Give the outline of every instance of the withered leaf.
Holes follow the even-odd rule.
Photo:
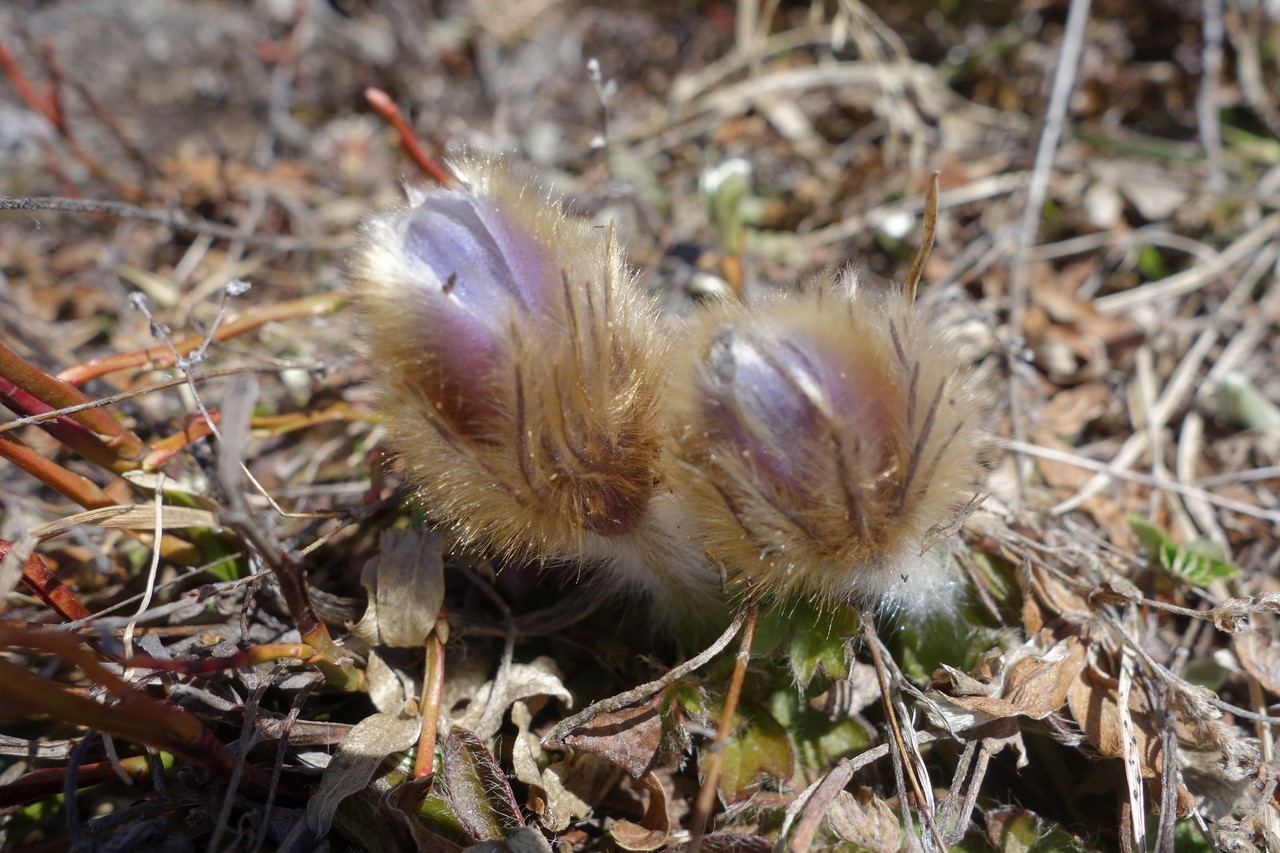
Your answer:
[[[943,695],[930,692],[933,696],[977,715],[968,725],[980,724],[989,720],[1023,716],[1035,719],[1042,719],[1059,709],[1066,700],[1068,690],[1085,664],[1086,656],[1084,646],[1076,636],[1069,636],[1041,654],[1034,649],[1035,640],[1009,654],[1021,653],[1004,674],[988,686],[959,672],[951,671],[951,677],[956,686],[970,695]],[[950,720],[953,724],[963,722],[959,720]]]
[[[369,604],[360,621],[350,630],[370,645],[384,645],[397,648],[421,647],[435,624],[444,596],[442,539],[434,532],[423,529],[399,530],[393,529],[382,532],[379,540],[380,554],[366,563],[361,576],[361,583],[369,594]]]
[[[1038,443],[1049,440],[1078,435],[1086,425],[1103,414],[1111,396],[1111,390],[1103,382],[1090,382],[1074,388],[1063,389],[1054,394],[1036,414],[1036,428],[1033,433],[1033,439]]]
[[[901,847],[901,830],[898,818],[886,803],[868,792],[858,797],[848,791],[840,791],[826,814],[827,825],[842,841],[874,853],[896,853]]]
[[[574,748],[602,757],[622,768],[635,778],[640,778],[652,768],[661,746],[662,730],[661,717],[657,709],[651,706],[643,706],[599,715],[565,737],[564,742]]]
[[[1039,659],[1026,659],[1019,661],[1011,667],[1006,683],[1005,698],[1019,713],[1034,719],[1042,719],[1062,706],[1066,698],[1068,688],[1085,663],[1085,648],[1077,637],[1069,636],[1054,646]]]
[[[337,753],[326,768],[318,790],[308,803],[306,817],[308,826],[319,835],[326,834],[332,821],[334,812],[343,799],[365,788],[386,756],[408,749],[417,739],[421,726],[421,717],[404,717],[388,713],[377,713],[366,718],[356,725],[338,747]]]
[[[1034,635],[1057,616],[1064,615],[1087,618],[1090,612],[1086,599],[1040,567],[1032,565],[1025,568],[1019,576],[1024,595],[1023,617],[1024,627],[1029,635]]]
[[[1244,669],[1259,682],[1262,687],[1274,695],[1280,696],[1280,646],[1273,637],[1269,636],[1258,630],[1253,630],[1235,634],[1232,638],[1233,647],[1240,662]]]
[[[1095,749],[1105,757],[1116,758],[1124,754],[1116,684],[1095,672],[1092,667],[1086,666],[1081,669],[1068,689],[1067,700],[1070,713]],[[1129,704],[1135,742],[1132,751],[1138,761],[1143,778],[1158,778],[1163,766],[1158,727],[1150,712],[1139,704],[1136,691],[1130,698]]]
[[[579,796],[566,788],[560,775],[559,764],[540,770],[537,763],[542,751],[539,739],[528,731],[533,717],[525,703],[517,701],[512,706],[511,717],[517,728],[517,735],[512,747],[512,761],[517,779],[529,786],[527,807],[537,815],[542,826],[553,832],[563,832],[573,820],[590,814],[591,806]]]
[[[560,671],[552,658],[543,655],[528,663],[516,663],[510,666],[503,678],[491,680],[469,690],[465,697],[469,703],[465,710],[451,719],[452,724],[471,730],[481,739],[491,737],[497,733],[502,721],[502,713],[516,701],[545,696],[557,698],[569,705],[572,701],[572,696],[561,680]],[[465,685],[459,681],[451,685],[446,683],[445,704],[447,708]],[[485,716],[485,712],[490,703],[490,694],[496,689],[497,693],[494,708],[498,713]]]
[[[622,849],[636,851],[649,851],[661,849],[670,833],[671,822],[667,806],[668,801],[665,789],[656,775],[650,771],[642,777],[641,782],[649,795],[649,802],[644,814],[638,823],[624,820],[618,820],[609,831]]]

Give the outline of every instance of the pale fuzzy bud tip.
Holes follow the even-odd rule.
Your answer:
[[[974,381],[961,368],[945,333],[926,321],[898,290],[859,288],[847,277],[838,287],[822,286],[753,306],[729,304],[708,311],[690,330],[694,362],[677,388],[677,452],[689,480],[690,510],[710,554],[722,562],[731,576],[778,597],[796,593],[826,601],[847,602],[905,615],[927,616],[951,611],[961,586],[951,561],[930,548],[976,493],[981,466],[981,399]]]

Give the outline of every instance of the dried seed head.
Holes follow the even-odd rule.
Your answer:
[[[501,161],[466,154],[450,164],[462,181],[459,189],[432,189],[413,198],[410,209],[374,216],[366,225],[366,239],[353,264],[351,282],[359,304],[393,446],[429,513],[453,527],[464,540],[502,552],[545,558],[570,557],[615,561],[614,584],[667,595],[666,564],[646,568],[648,558],[671,551],[670,535],[653,507],[662,500],[657,414],[664,348],[654,317],[626,271],[611,231],[565,216],[557,199],[517,177]]]
[[[860,287],[850,274],[837,283],[823,282],[799,293],[750,306],[726,303],[697,319],[689,336],[694,359],[675,391],[676,451],[688,478],[690,512],[705,538],[706,549],[735,577],[780,596],[795,592],[826,600],[924,613],[949,609],[956,584],[945,565],[925,554],[938,530],[950,523],[976,492],[981,442],[980,396],[973,380],[961,371],[946,334],[925,319],[901,290]]]

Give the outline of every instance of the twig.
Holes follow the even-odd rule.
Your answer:
[[[796,798],[788,808],[778,835],[779,839],[791,838],[787,848],[797,853],[809,850],[809,841],[823,818],[829,805],[839,791],[843,789],[857,772],[890,754],[891,749],[889,743],[883,743],[851,757],[843,759],[821,780],[812,784]],[[936,740],[936,736],[928,732],[919,732],[914,736],[920,745]],[[799,822],[795,821],[796,815],[800,816]]]
[[[917,774],[917,765],[913,759],[919,756],[918,750],[909,750],[893,703],[885,660],[889,656],[883,653],[873,620],[868,614],[863,614],[861,620],[880,685],[886,716],[892,736],[891,753],[895,758],[895,771],[901,764],[913,789],[922,825],[929,830],[940,853],[944,853],[948,848],[939,831],[931,808],[932,798],[926,795],[923,785]],[[910,814],[905,796],[902,800],[902,815],[910,833]]]
[[[729,627],[705,650],[693,658],[670,670],[659,678],[632,689],[592,704],[554,726],[540,741],[545,745],[561,743],[566,735],[604,713],[610,713],[641,702],[646,701],[675,681],[703,666],[723,651],[744,626],[748,611],[744,608],[737,615]]]
[[[690,819],[689,851],[698,853],[702,837],[713,810],[724,758],[724,746],[731,735],[749,660],[759,611],[759,599],[753,594],[745,606],[746,614],[738,652],[736,656],[715,739],[710,746],[710,761]]]
[[[133,654],[133,636],[138,620],[150,606],[156,583],[161,555],[160,543],[163,532],[163,522],[164,474],[160,473],[154,495],[155,513],[155,531],[150,563],[142,599],[136,612],[125,627],[122,643],[124,648],[124,656],[126,663]]]
[[[1025,336],[1024,319],[1028,303],[1027,295],[1030,267],[1030,254],[1036,240],[1053,165],[1074,83],[1090,9],[1090,0],[1071,0],[1053,80],[1052,89],[1017,235],[1017,246],[1010,273],[1009,292],[1009,337],[1012,342],[1011,357],[1017,358],[1022,349]],[[1011,369],[1008,390],[1012,433],[1015,440],[1026,441],[1026,420],[1015,369]],[[1023,489],[1029,474],[1028,464],[1015,465],[1019,490]]]
[[[91,360],[64,370],[58,374],[58,378],[78,386],[92,379],[125,369],[161,369],[172,367],[177,361],[214,341],[223,341],[246,333],[271,322],[328,315],[346,303],[343,296],[331,294],[321,294],[267,306],[248,309],[236,316],[234,320],[215,324],[207,335],[193,335],[180,341],[127,353],[119,353]]]
[[[1199,499],[1218,507],[1280,525],[1280,511],[1270,510],[1218,495],[1200,488],[1173,481],[1162,481],[1148,475],[1128,471],[1110,464],[1071,453],[1013,440],[1001,442],[1002,446],[1014,452],[1047,459],[1097,472],[1109,478],[1131,482],[1151,488],[1164,490],[1187,497]]]
[[[210,221],[178,209],[156,210],[129,203],[100,200],[88,200],[57,196],[41,197],[18,197],[0,196],[0,210],[49,211],[108,215],[154,222],[187,233],[205,234],[228,241],[240,241],[250,245],[276,249],[280,251],[330,251],[344,248],[352,242],[350,237],[317,238],[244,234],[238,227]]]
[[[276,367],[249,367],[245,366],[206,371],[191,378],[185,375],[175,377],[90,401],[86,403],[68,406],[41,414],[19,418],[0,424],[0,433],[4,433],[25,425],[40,424],[59,417],[109,405],[180,385],[187,385],[189,381],[202,382],[218,378],[257,373],[277,373],[286,368]]]
[[[1157,423],[1166,423],[1174,411],[1191,394],[1197,372],[1218,339],[1218,331],[1205,328],[1184,356],[1162,390],[1149,418]],[[1126,469],[1135,463],[1149,447],[1149,432],[1140,431],[1132,434],[1127,438],[1112,462],[1113,468]],[[1100,475],[1093,478],[1078,490],[1074,496],[1061,502],[1052,509],[1053,514],[1060,515],[1075,509],[1104,488],[1108,478]]]
[[[903,214],[919,214],[924,210],[927,194],[922,194],[871,209],[860,215],[847,217],[837,224],[816,230],[797,238],[797,242],[802,249],[811,250],[848,239]],[[969,184],[940,192],[937,199],[939,209],[948,209],[1012,193],[1026,185],[1030,176],[1025,172],[1013,172],[992,176]]]
[[[475,730],[483,737],[498,729],[502,716],[506,709],[500,700],[510,679],[516,635],[513,615],[511,609],[492,584],[476,572],[472,571],[465,575],[494,605],[503,616],[503,650],[497,671],[480,717],[475,726]]]
[[[903,286],[903,290],[908,305],[914,304],[919,283],[935,241],[938,212],[939,172],[934,172],[930,180],[925,196],[923,237]]]
[[[1222,102],[1220,95],[1220,81],[1223,59],[1224,21],[1222,0],[1202,0],[1202,68],[1196,106],[1198,129],[1208,164],[1208,190],[1210,194],[1221,194],[1226,188],[1226,174],[1224,166],[1224,152],[1218,115]]]
[[[1115,314],[1131,311],[1137,306],[1159,299],[1184,295],[1203,287],[1234,265],[1248,257],[1274,239],[1280,232],[1280,213],[1273,213],[1262,220],[1219,254],[1212,260],[1154,282],[1118,293],[1101,297],[1092,304],[1102,314]]]

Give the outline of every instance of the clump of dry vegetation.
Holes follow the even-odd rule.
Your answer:
[[[480,2],[18,2],[0,9],[0,657],[0,842],[4,849],[479,850],[1279,850],[1280,505],[1280,18],[1266,2],[875,4]],[[759,299],[851,262],[866,280],[903,278],[916,254],[930,179],[938,173],[938,224],[917,304],[945,325],[993,399],[990,427],[998,446],[977,505],[945,539],[968,590],[957,618],[936,623],[861,617],[851,608],[728,594],[724,609],[677,621],[598,593],[571,558],[553,563],[461,544],[400,481],[368,383],[372,369],[348,307],[344,273],[363,217],[403,202],[399,182],[427,183],[443,153],[458,145],[510,153],[594,222],[612,221],[631,268],[661,311],[678,318],[727,293]],[[750,664],[734,668],[734,635],[753,634]]]

